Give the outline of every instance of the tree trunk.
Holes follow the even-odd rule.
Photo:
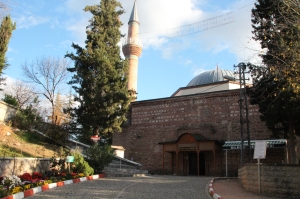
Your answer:
[[[295,151],[296,143],[295,132],[295,128],[293,124],[292,119],[289,119],[289,130],[287,134],[288,135],[287,144],[288,159],[287,162],[289,164],[296,164],[296,149]]]

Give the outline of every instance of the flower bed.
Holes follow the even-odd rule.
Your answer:
[[[6,199],[23,198],[31,196],[36,193],[49,190],[56,187],[60,187],[65,185],[99,178],[104,178],[103,174],[96,175],[90,176],[85,177],[82,173],[78,174],[73,173],[67,174],[63,174],[59,176],[47,178],[43,178],[37,171],[32,174],[26,173],[20,176],[16,176],[12,175],[10,176],[0,177],[0,199]]]

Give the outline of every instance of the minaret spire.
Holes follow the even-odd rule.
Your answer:
[[[135,0],[133,8],[131,14],[128,24],[131,22],[135,22],[139,23],[137,10],[136,1],[137,0]]]
[[[129,61],[129,68],[127,76],[128,76],[128,90],[132,90],[134,92],[134,96],[136,97],[137,91],[137,83],[138,63],[138,59],[142,51],[142,46],[141,42],[138,37],[139,31],[139,26],[140,24],[138,18],[136,1],[135,0],[134,4],[128,24],[128,35],[126,39],[124,40],[122,50],[124,55]]]

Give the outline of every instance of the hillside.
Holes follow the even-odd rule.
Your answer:
[[[54,156],[55,152],[58,147],[50,144],[44,141],[46,139],[36,133],[27,131],[22,131],[11,127],[4,124],[0,124],[0,157],[15,157],[13,156],[20,157],[47,157],[49,158]]]

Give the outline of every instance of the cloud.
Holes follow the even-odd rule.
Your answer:
[[[236,1],[223,8],[221,6],[209,5],[210,2],[205,0],[153,0],[149,1],[137,1],[138,15],[140,23],[140,31],[139,37],[142,41],[144,50],[151,48],[161,53],[161,57],[165,59],[170,59],[179,53],[189,49],[199,50],[216,54],[227,51],[237,56],[237,61],[247,61],[258,62],[261,60],[256,56],[261,50],[259,44],[251,39],[252,35],[251,18],[251,10],[254,2],[251,0]],[[85,30],[92,15],[81,10],[87,5],[99,4],[99,0],[91,0],[80,2],[73,0],[67,0],[65,5],[66,12],[72,17],[66,24],[66,29],[70,31],[77,41],[75,42],[83,46],[86,38]],[[212,18],[232,11],[234,11],[235,21],[225,25],[182,37],[174,38],[166,37],[166,31],[173,28],[180,27]],[[128,26],[128,22],[133,6],[133,1],[124,0],[120,0],[126,13],[121,16],[121,20],[124,25],[121,28],[121,34],[127,34]]]
[[[2,76],[5,78],[4,85],[0,85],[0,88],[3,89],[4,92],[0,92],[0,99],[2,99],[4,97],[5,91],[11,87],[11,85],[13,85],[17,80],[18,82],[18,80],[9,76],[5,75]]]
[[[184,64],[185,65],[189,65],[193,63],[193,61],[191,60],[186,60]]]
[[[60,42],[59,47],[64,48],[71,48],[72,42],[73,41],[67,40]]]
[[[99,4],[99,0],[87,0],[83,1],[73,0],[66,0],[64,8],[59,7],[59,11],[61,11],[65,12],[68,16],[68,20],[64,22],[64,26],[66,30],[70,31],[76,41],[72,41],[75,43],[81,45],[79,46],[83,46],[85,45],[84,41],[86,40],[86,26],[90,23],[88,22],[92,16],[89,12],[86,12],[82,10],[88,5],[94,5]]]
[[[200,68],[194,69],[193,74],[193,76],[196,76],[206,71],[206,69],[205,71],[202,67]]]
[[[145,49],[150,48],[161,49],[170,40],[166,36],[168,30],[171,29],[196,22],[203,17],[203,12],[195,6],[192,0],[166,0],[162,1],[158,0],[153,0],[147,1],[141,3],[137,3],[139,19],[140,23],[140,33],[139,37],[143,42]],[[128,20],[132,10],[132,5],[127,3],[124,7],[127,12],[125,15],[121,16],[121,19],[124,24],[122,27],[122,32],[127,33],[127,27]],[[126,0],[120,1],[125,2]]]
[[[25,16],[27,15],[23,15],[15,19],[17,24],[17,28],[20,29],[25,28],[29,28],[33,26],[35,26],[49,22],[49,18],[45,17],[41,17],[32,15]]]
[[[251,15],[251,9],[254,5],[248,2],[250,1],[236,1],[238,2],[231,4],[232,10],[230,11],[234,11],[235,19],[234,23],[227,24],[223,26],[206,31],[197,36],[197,40],[201,43],[204,51],[216,53],[220,53],[224,51],[228,51],[236,55],[237,61],[241,62],[242,61],[247,62],[249,61],[255,63],[260,62],[260,58],[257,56],[261,49],[259,43],[255,42],[252,38]]]
[[[12,52],[16,53],[19,52],[14,49],[15,48],[8,47],[8,52],[12,53]]]
[[[195,19],[201,17],[202,11],[196,8],[192,0],[166,0],[162,1],[158,0],[152,0],[141,3],[137,2],[140,23],[141,21],[140,32],[140,38],[143,42],[143,48],[146,49],[149,47],[160,49],[167,41],[167,39],[160,36],[165,35],[165,30],[168,29],[195,22]],[[87,5],[99,4],[99,0],[92,0],[74,3],[75,0],[68,0],[65,5],[70,16],[74,17],[66,23],[66,29],[72,32],[80,44],[83,44],[86,37],[85,29],[88,24],[88,20],[92,17],[91,14],[80,11]],[[124,25],[121,28],[121,34],[127,34],[128,28],[127,24],[133,7],[133,1],[128,4],[128,0],[120,0],[126,13],[121,16],[121,20]],[[163,53],[167,59],[168,50]],[[76,18],[74,15],[76,12]]]

